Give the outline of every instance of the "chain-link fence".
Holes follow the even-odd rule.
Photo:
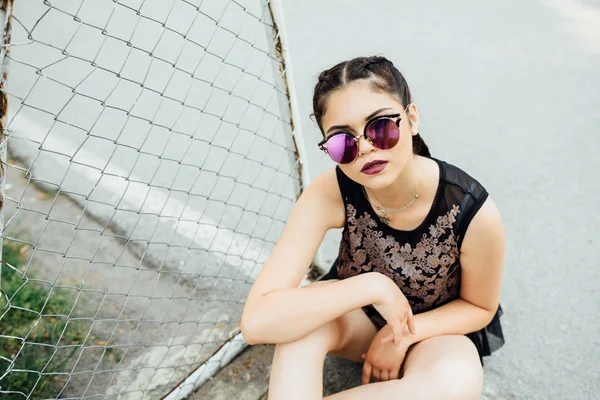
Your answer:
[[[7,160],[2,164],[5,184],[0,313],[0,394],[6,398],[160,398],[208,362],[239,332],[238,324],[247,292],[282,230],[288,214],[301,189],[283,68],[278,55],[278,40],[269,7],[265,0],[15,0],[3,50],[11,66],[3,80],[3,94],[7,89],[8,111],[1,150]]]

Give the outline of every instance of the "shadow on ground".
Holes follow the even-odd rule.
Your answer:
[[[190,399],[195,400],[202,400],[206,399],[217,400],[235,399],[244,400],[250,400],[267,399],[268,382],[275,345],[256,345],[248,348],[236,358],[233,362],[223,369],[212,379],[202,386]],[[344,359],[328,356],[325,361],[324,370],[324,394],[329,395],[359,385],[361,373],[361,365]]]
[[[267,400],[268,382],[275,345],[257,345],[249,347],[227,366],[221,370],[189,398],[193,400]],[[327,356],[324,365],[324,372],[323,383],[325,397],[359,385],[361,378],[362,364],[352,362],[344,359],[331,356]],[[518,397],[511,392],[498,389],[495,385],[485,385],[480,400],[514,400]],[[486,371],[486,382],[493,378],[493,371]]]

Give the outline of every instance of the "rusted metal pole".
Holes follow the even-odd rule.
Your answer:
[[[0,257],[2,254],[2,246],[4,226],[4,208],[5,178],[7,154],[6,131],[8,120],[8,97],[7,86],[10,44],[12,28],[11,24],[12,20],[13,0],[0,0],[0,30],[2,34],[0,45]],[[0,268],[0,283],[2,278]]]

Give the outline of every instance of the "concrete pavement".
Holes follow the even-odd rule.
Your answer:
[[[320,134],[310,118],[313,86],[320,71],[340,61],[360,55],[384,54],[404,72],[422,116],[422,135],[435,156],[463,168],[485,184],[501,210],[507,234],[507,252],[502,300],[505,314],[502,320],[507,344],[485,363],[485,397],[491,399],[595,399],[599,397],[600,319],[599,268],[600,212],[595,202],[600,193],[596,175],[600,165],[600,112],[600,4],[590,1],[477,2],[473,0],[420,2],[396,1],[283,1],[283,5],[305,140],[309,147],[309,168],[313,177],[332,164],[316,147]],[[331,234],[322,248],[325,259],[334,260],[339,233]]]

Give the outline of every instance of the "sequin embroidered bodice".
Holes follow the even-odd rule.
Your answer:
[[[343,279],[372,271],[377,271],[391,278],[406,296],[415,314],[430,310],[458,298],[460,291],[460,247],[470,221],[488,197],[488,193],[482,185],[459,168],[434,158],[440,169],[440,178],[436,194],[428,215],[418,228],[410,232],[397,230],[383,223],[379,218],[366,198],[361,186],[350,179],[338,167],[336,172],[346,212],[346,222],[342,235],[336,269],[339,278]],[[386,322],[370,304],[363,309],[380,329]]]

